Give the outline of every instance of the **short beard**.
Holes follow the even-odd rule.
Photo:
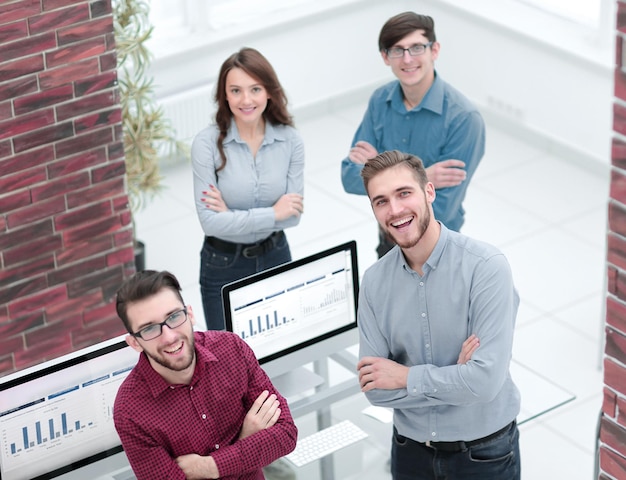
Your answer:
[[[193,333],[189,340],[189,343],[191,347],[191,355],[188,362],[182,366],[178,366],[170,362],[164,358],[155,356],[147,352],[145,352],[147,356],[160,365],[172,371],[180,372],[185,370],[191,366],[195,358],[195,341]]]
[[[415,247],[423,237],[430,223],[431,219],[430,209],[425,209],[425,213],[423,217],[419,221],[417,236],[412,239],[409,239],[402,243],[398,242],[391,229],[386,229],[387,233],[400,248],[405,249],[409,249]]]

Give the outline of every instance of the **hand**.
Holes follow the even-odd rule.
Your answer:
[[[281,411],[279,407],[279,402],[275,394],[271,394],[265,389],[255,401],[245,417],[239,439],[243,439],[251,435],[274,425],[277,421],[280,415]]]
[[[364,141],[359,141],[350,149],[348,157],[352,162],[359,164],[365,164],[367,160],[375,157],[378,155],[378,151],[369,143]]]
[[[219,477],[219,472],[216,464],[213,458],[209,456],[204,457],[197,454],[188,454],[177,457],[175,461],[179,467],[184,473],[187,480],[218,479]]]
[[[473,334],[463,343],[462,348],[457,361],[457,364],[466,364],[470,360],[472,355],[479,348],[480,344],[478,337],[474,334]]]
[[[279,221],[285,220],[292,216],[300,216],[303,212],[303,198],[301,195],[294,193],[289,193],[281,196],[277,202],[273,205],[276,220]]]
[[[212,210],[217,212],[221,212],[228,211],[228,208],[223,199],[220,191],[213,185],[209,185],[209,190],[202,193],[207,195],[200,200],[205,202],[207,207]]]
[[[359,375],[359,381],[362,391],[366,392],[373,389],[382,389],[389,390],[401,388],[406,388],[409,368],[391,360],[378,357],[364,357],[357,363],[357,368]]]
[[[428,180],[434,185],[436,189],[456,186],[462,183],[466,178],[467,173],[463,168],[465,167],[465,163],[460,160],[451,159],[435,163],[426,169]]]

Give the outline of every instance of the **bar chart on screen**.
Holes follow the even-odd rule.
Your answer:
[[[113,423],[113,406],[119,386],[129,373],[136,362],[137,354],[128,347],[120,350],[118,344],[105,347],[112,349],[89,361],[90,353],[44,368],[45,374],[39,371],[16,378],[4,384],[0,396],[0,464],[2,468],[0,478],[10,480],[24,478],[36,478],[43,473],[66,468],[74,462],[82,461],[105,448],[112,448],[120,444]],[[105,356],[110,362],[98,361]]]
[[[264,345],[274,341],[288,329],[292,341],[309,339],[312,333],[319,335],[324,334],[332,324],[328,321],[335,317],[346,317],[348,312],[348,306],[346,299],[351,295],[346,277],[350,272],[346,269],[336,269],[301,282],[285,285],[264,295],[260,291],[259,296],[233,307],[233,331],[238,333],[240,337],[249,342],[255,352],[263,351]]]

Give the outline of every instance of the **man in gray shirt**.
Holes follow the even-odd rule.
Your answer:
[[[509,373],[515,320],[519,302],[508,261],[498,249],[448,229],[434,218],[432,205],[436,190],[428,179],[422,163],[417,157],[396,151],[380,153],[364,165],[362,176],[375,216],[381,227],[398,245],[366,271],[361,284],[358,317],[360,340],[359,378],[362,390],[373,405],[394,408],[394,437],[392,442],[391,469],[394,480],[447,479],[515,480],[520,478],[519,433],[515,422],[520,406],[520,394]]]

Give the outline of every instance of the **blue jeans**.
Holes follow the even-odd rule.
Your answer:
[[[446,452],[437,450],[397,434],[395,427],[392,440],[391,471],[393,480],[519,480],[521,476],[521,466],[519,450],[519,431],[514,421],[510,427],[499,435],[480,444],[472,446],[460,452]]]
[[[224,330],[225,328],[221,291],[223,285],[278,265],[291,261],[291,254],[287,240],[284,235],[271,250],[261,255],[251,258],[243,257],[240,246],[235,253],[225,253],[214,248],[205,241],[201,253],[200,282],[204,314],[208,330]]]

